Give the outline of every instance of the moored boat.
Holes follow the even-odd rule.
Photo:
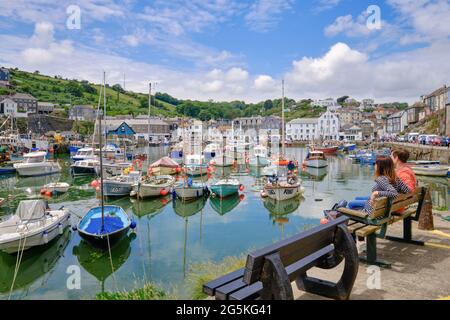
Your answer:
[[[223,198],[226,197],[230,196],[239,192],[240,189],[242,188],[240,183],[239,180],[231,178],[223,178],[210,186],[210,189],[211,193]]]
[[[182,199],[192,199],[202,197],[206,192],[207,194],[208,190],[206,186],[199,182],[193,182],[192,178],[188,178],[187,180],[176,183],[173,188],[174,192],[174,196],[175,196]]]
[[[160,159],[153,163],[149,166],[150,170],[148,171],[150,172],[154,175],[170,175],[178,173],[180,170],[180,168],[177,162],[176,162],[167,156]]]
[[[338,148],[337,146],[333,146],[331,147],[315,147],[314,150],[316,151],[320,151],[324,153],[325,154],[336,154],[338,150]]]
[[[70,158],[74,161],[78,161],[90,159],[93,159],[97,157],[95,153],[95,152],[94,148],[88,147],[86,148],[81,148]]]
[[[267,196],[277,201],[281,201],[290,199],[304,193],[304,189],[301,185],[301,180],[294,176],[290,176],[285,179],[278,178],[274,178],[276,179],[269,178],[269,182],[265,185],[262,194],[263,196]]]
[[[257,145],[253,150],[253,155],[249,160],[249,164],[252,166],[266,166],[270,164],[268,157],[267,148],[261,145]]]
[[[204,157],[201,155],[192,154],[194,155],[187,155],[186,157],[185,170],[187,175],[192,176],[200,176],[206,174],[207,174],[207,170],[208,166],[204,162]]]
[[[109,197],[114,197],[129,196],[132,190],[133,185],[139,182],[140,176],[140,172],[132,171],[127,174],[123,174],[119,176],[112,177],[103,180],[103,192],[104,196]]]
[[[448,174],[449,168],[445,166],[435,165],[424,165],[422,166],[412,166],[411,168],[416,175],[430,176],[439,177],[446,177]]]
[[[140,198],[154,197],[165,196],[170,193],[172,186],[175,184],[176,180],[175,178],[169,175],[159,175],[161,176],[148,177],[141,179],[137,184],[133,185],[132,190],[129,196],[136,196]]]
[[[14,215],[7,220],[0,223],[0,250],[9,253],[15,253],[20,251],[29,249],[36,246],[44,245],[63,233],[65,228],[69,225],[70,215],[69,211],[63,208],[56,210],[49,209],[47,202],[43,200],[22,200],[19,204]]]
[[[323,168],[328,166],[328,163],[326,158],[323,152],[321,151],[315,151],[317,150],[308,152],[306,159],[305,157],[304,163],[306,167],[317,168]]]
[[[95,159],[85,159],[87,160],[83,160],[77,161],[71,165],[70,170],[71,168],[71,174],[76,176],[79,175],[90,175],[97,174],[99,170],[100,163],[99,160]]]
[[[25,154],[23,162],[15,163],[14,166],[20,176],[35,176],[48,175],[57,173],[61,171],[61,167],[58,162],[54,161],[50,161],[46,159],[47,152],[38,151],[36,152],[32,152]]]
[[[43,188],[48,191],[55,193],[65,193],[69,190],[70,186],[68,183],[62,182],[55,182],[53,183],[45,184]]]

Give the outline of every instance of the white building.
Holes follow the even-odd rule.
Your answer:
[[[335,110],[341,108],[341,107],[334,99],[330,98],[322,100],[315,100],[312,104],[314,105],[312,106],[322,107],[331,108],[329,109]]]
[[[4,116],[7,117],[9,116],[26,118],[27,116],[27,112],[18,112],[18,103],[13,100],[9,98],[6,98],[0,101],[0,116]]]
[[[327,108],[327,111],[320,116],[318,120],[318,133],[321,138],[325,140],[339,140],[340,122],[339,117],[337,113]]]
[[[319,138],[318,125],[318,118],[298,118],[300,119],[295,119],[287,123],[286,128],[286,136],[287,140],[298,141],[313,140]]]
[[[362,128],[356,125],[349,124],[341,128],[340,137],[339,141],[340,140],[348,142],[351,141],[361,141],[363,140],[362,133]]]

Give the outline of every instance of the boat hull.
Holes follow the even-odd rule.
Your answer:
[[[164,196],[170,193],[171,189],[171,185],[164,185],[158,186],[142,183],[139,184],[133,187],[133,189],[132,193],[133,195],[133,191],[139,198],[147,198]]]
[[[132,191],[132,184],[128,182],[110,181],[107,180],[103,181],[103,190],[104,196],[109,197],[116,197],[129,196],[131,191]]]
[[[249,161],[249,165],[252,166],[256,166],[261,167],[269,165],[269,160],[265,157],[256,156],[256,157],[251,158]]]
[[[173,175],[177,173],[177,168],[163,167],[152,167],[151,170],[153,175]]]
[[[12,167],[10,168],[9,166],[8,168],[4,167],[0,167],[0,175],[14,174],[16,173],[16,169]]]
[[[303,193],[304,191],[300,184],[297,184],[299,185],[278,187],[279,186],[271,187],[265,187],[264,190],[268,197],[277,201],[281,201],[291,199]]]
[[[207,166],[186,166],[186,174],[190,176],[201,176],[207,174]]]
[[[204,187],[194,187],[176,186],[174,189],[175,192],[177,197],[183,199],[193,199],[201,197],[204,195],[205,191]]]
[[[413,172],[417,175],[427,176],[438,177],[446,177],[448,174],[448,168],[444,167],[438,167],[434,168],[425,166],[423,167],[417,166],[419,167],[412,167]]]
[[[39,176],[55,174],[61,172],[61,168],[59,164],[56,162],[45,162],[41,164],[35,164],[31,165],[27,164],[15,164],[14,167],[16,170],[19,176],[27,177],[34,176]]]
[[[228,185],[224,184],[222,185],[214,185],[210,186],[210,189],[212,193],[222,198],[230,196],[239,192],[239,186],[233,185]]]
[[[316,151],[320,151],[324,153],[325,154],[336,154],[338,150],[338,147],[331,147],[327,148],[317,148],[313,149]]]
[[[95,167],[76,166],[72,166],[71,169],[72,176],[73,175],[93,175],[97,173],[97,171]]]
[[[70,225],[70,215],[68,211],[62,216],[62,218],[54,222],[49,225],[44,229],[31,232],[29,236],[26,237],[26,241],[22,240],[18,239],[13,239],[10,241],[0,241],[0,250],[10,254],[16,253],[23,249],[23,250],[27,250],[37,246],[45,245],[53,240],[63,233],[66,228]],[[46,232],[47,236],[44,236],[44,231]],[[23,246],[25,242],[25,248]]]
[[[326,160],[316,159],[314,160],[305,160],[305,163],[307,167],[316,168],[324,168],[328,166],[328,164]]]

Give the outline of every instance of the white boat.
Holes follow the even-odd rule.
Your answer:
[[[99,160],[98,160],[94,158],[92,159],[80,160],[71,165],[71,174],[75,176],[80,175],[86,175],[97,174],[99,170],[100,164]]]
[[[191,154],[193,155],[188,155],[186,156],[185,165],[186,174],[190,176],[200,176],[206,174],[207,174],[207,164],[205,164],[204,160],[204,156],[195,154]]]
[[[109,163],[104,161],[103,164],[103,170],[104,176],[116,176],[120,175],[128,168],[132,167],[133,164],[130,162],[109,162]]]
[[[204,148],[203,153],[204,156],[206,161],[211,161],[209,160],[214,159],[218,156],[220,149],[221,149],[219,144],[212,142],[214,143],[210,143]]]
[[[74,161],[79,161],[84,160],[93,159],[97,158],[94,148],[89,147],[87,148],[82,148],[77,151],[71,158]]]
[[[37,176],[53,174],[60,172],[61,168],[58,162],[54,161],[48,161],[46,158],[47,152],[37,151],[39,152],[33,152],[23,155],[24,159],[23,162],[14,164],[14,167],[20,176]]]
[[[155,197],[164,196],[170,193],[172,186],[175,184],[176,180],[175,178],[169,175],[162,175],[158,176],[154,176],[146,179],[141,179],[137,184],[133,185],[133,188],[129,196],[136,196],[139,198]]]
[[[140,177],[140,172],[134,171],[124,174],[106,179],[103,180],[103,192],[104,196],[109,197],[114,197],[129,196],[132,190],[133,185],[138,184]]]
[[[254,148],[253,156],[250,158],[249,163],[252,166],[265,166],[269,165],[270,161],[269,163],[267,148],[261,145],[259,145]]]
[[[262,191],[262,195],[278,201],[288,200],[304,193],[304,189],[301,185],[301,180],[294,176],[290,176],[285,180],[281,178],[275,178],[275,180],[270,181],[264,186],[264,190]]]
[[[45,184],[43,188],[48,191],[50,191],[54,193],[65,193],[69,190],[70,186],[68,183],[62,182],[57,182],[53,183]]]
[[[102,148],[103,157],[107,159],[121,159],[123,160],[125,156],[121,148],[115,144],[114,143],[110,143],[108,144]]]
[[[44,245],[63,233],[64,229],[69,225],[70,215],[68,209],[51,210],[48,206],[46,201],[40,200],[25,200],[20,202],[15,214],[7,220],[0,223],[0,250],[9,253],[14,253],[37,246]]]
[[[304,163],[306,167],[317,168],[323,168],[328,166],[328,163],[326,158],[323,152],[321,151],[310,151],[304,161]]]
[[[447,177],[449,168],[445,166],[435,165],[423,165],[421,166],[412,166],[411,168],[416,175],[430,176],[439,177]]]
[[[175,184],[174,188],[175,194],[178,198],[185,199],[193,199],[201,197],[205,194],[206,188],[202,183],[196,182],[190,182],[188,178],[188,181],[182,181],[176,184]]]

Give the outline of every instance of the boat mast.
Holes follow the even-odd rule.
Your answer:
[[[147,146],[149,149],[150,145],[150,138],[151,124],[150,120],[151,112],[151,82],[149,82],[149,86],[148,105],[148,146]],[[149,154],[147,156],[147,175],[148,175],[150,160],[150,151]]]
[[[284,79],[282,79],[282,126],[281,130],[282,136],[282,148],[281,152],[282,158],[284,158],[285,152],[285,136],[284,138],[285,130],[284,125],[285,121],[284,112],[285,107],[284,104]]]
[[[102,120],[100,108],[102,90],[100,90],[100,95],[98,112],[99,124],[99,149],[100,171],[100,183],[101,197],[102,219],[102,232],[104,229],[104,194],[103,173],[103,167],[102,146]],[[105,76],[105,72],[103,72],[103,91],[104,101],[103,99],[105,113],[106,111],[106,95]]]

